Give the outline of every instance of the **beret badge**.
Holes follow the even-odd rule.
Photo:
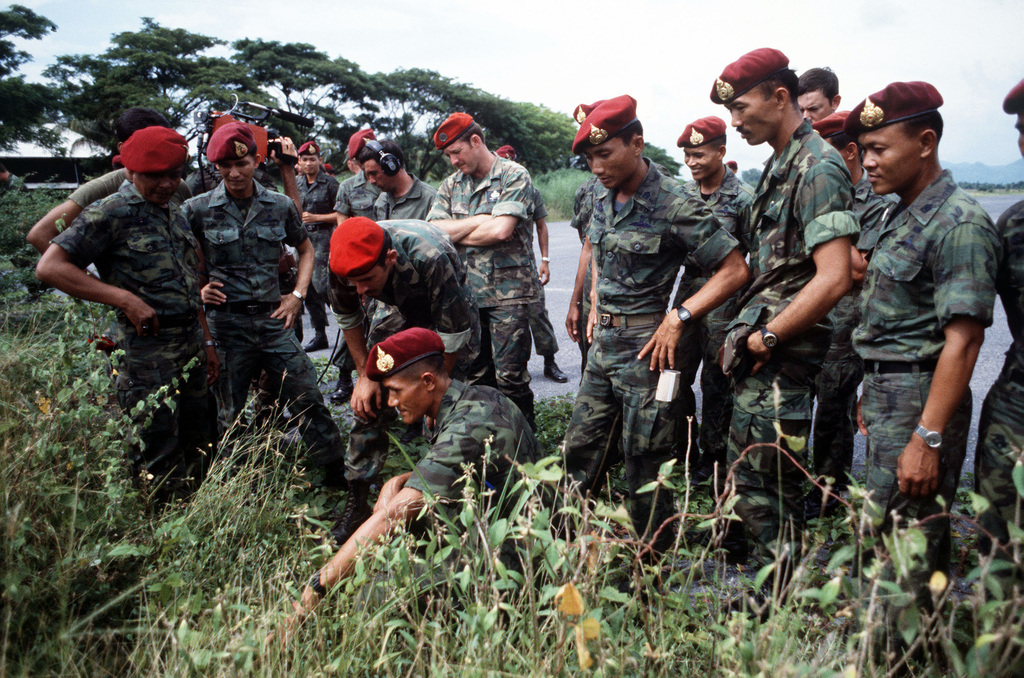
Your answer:
[[[439,132],[437,136],[438,136],[438,140],[443,143],[446,142],[448,138],[446,133],[440,132]]]
[[[861,123],[866,127],[871,128],[880,124],[884,119],[884,113],[883,109],[872,102],[868,99],[865,99],[865,104],[859,118]]]
[[[608,137],[607,131],[593,125],[589,135],[589,143],[596,145],[603,143]]]
[[[248,147],[240,141],[236,140],[233,142],[236,155],[239,159],[246,155],[248,151]]]
[[[720,99],[727,101],[733,97],[734,93],[734,89],[732,85],[724,81],[719,77],[716,81],[716,90]]]
[[[583,110],[582,106],[578,106],[575,113],[575,119],[578,124],[582,125],[586,118],[586,114]]]
[[[692,145],[697,146],[701,145],[704,141],[704,136],[700,132],[693,128],[689,140]]]
[[[393,357],[382,350],[378,348],[378,353],[376,361],[376,366],[379,371],[386,373],[393,369],[395,363]]]

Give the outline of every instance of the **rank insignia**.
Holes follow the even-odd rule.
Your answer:
[[[596,145],[603,143],[608,137],[608,132],[593,125],[589,135],[589,140],[591,144]]]
[[[387,373],[394,368],[394,358],[382,350],[378,348],[378,353],[376,361],[376,368],[383,373]]]
[[[716,90],[719,97],[724,101],[728,101],[734,96],[734,89],[732,85],[724,81],[719,77],[716,81]]]
[[[880,124],[884,119],[884,113],[883,109],[872,102],[869,98],[865,100],[865,105],[860,115],[860,122],[866,127],[871,128]]]
[[[704,141],[704,136],[700,132],[693,128],[689,140],[691,145],[697,146],[701,145]]]

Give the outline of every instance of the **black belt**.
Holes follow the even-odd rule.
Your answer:
[[[914,362],[894,361],[886,361],[864,360],[864,367],[866,372],[881,374],[908,373],[933,372],[937,365],[937,359]]]
[[[314,222],[316,223],[303,224],[307,231],[312,232],[316,232],[322,230],[333,229],[336,225],[336,221],[335,223],[327,222]]]
[[[230,313],[254,316],[258,315],[269,314],[278,308],[280,304],[276,302],[262,302],[253,301],[249,302],[231,302],[211,307],[218,311]]]
[[[602,313],[598,315],[598,324],[603,327],[625,327],[625,328],[659,324],[665,317],[665,313],[653,313],[621,315],[606,314]]]
[[[163,329],[186,328],[194,326],[197,322],[197,315],[193,313],[184,313],[182,314],[176,314],[158,315],[156,319],[158,328]],[[120,322],[126,327],[133,327],[132,323],[125,317]]]

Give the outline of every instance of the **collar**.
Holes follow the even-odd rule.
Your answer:
[[[798,153],[803,147],[811,136],[816,134],[813,129],[809,120],[804,119],[795,131],[779,156],[775,162],[772,174],[777,178],[783,178],[788,172],[788,167]]]
[[[223,206],[233,202],[231,197],[227,193],[225,184],[222,180],[210,193],[211,195],[209,203],[209,207]],[[272,203],[274,200],[267,189],[262,186],[259,182],[253,179],[254,191],[252,197],[255,201]]]
[[[443,427],[445,421],[457,403],[461,400],[465,393],[467,386],[462,382],[453,378],[450,385],[442,399],[435,422],[435,426],[433,430],[429,432],[429,439],[433,443],[438,433]]]
[[[926,188],[922,192],[906,210],[918,220],[922,225],[928,223],[934,214],[945,202],[956,189],[956,185],[949,170],[943,170],[941,174]]]

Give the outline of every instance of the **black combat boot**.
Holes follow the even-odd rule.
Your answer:
[[[329,347],[329,342],[324,328],[315,328],[313,337],[310,342],[303,346],[304,352],[309,352],[326,349]]]
[[[336,386],[336,390],[330,396],[331,402],[342,405],[349,402],[353,394],[354,385],[352,379],[351,372],[344,370],[340,370],[339,377]]]
[[[370,482],[366,480],[355,480],[349,482],[349,491],[344,509],[331,530],[332,535],[339,546],[345,543],[365,520],[372,514],[372,508],[368,502],[368,498],[371,486]]]
[[[553,354],[548,356],[544,356],[544,373],[545,377],[557,383],[566,383],[568,379],[567,375],[559,368],[555,362]]]
[[[531,390],[526,396],[515,398],[509,398],[519,408],[527,420],[533,432],[536,433],[537,429],[535,418],[534,395]]]

